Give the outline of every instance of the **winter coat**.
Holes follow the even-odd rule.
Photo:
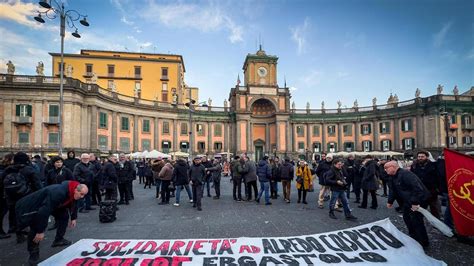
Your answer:
[[[297,189],[299,189],[303,188],[304,190],[308,190],[310,187],[312,183],[312,177],[311,172],[308,166],[304,165],[306,166],[298,166],[297,169],[296,173],[297,179],[298,181],[298,177],[302,178],[303,179],[303,183],[301,184],[297,182],[296,185]]]
[[[294,166],[288,162],[284,161],[286,162],[283,162],[280,168],[280,177],[282,181],[289,181],[293,180],[294,176]]]
[[[101,169],[102,167],[99,161],[95,160],[94,161],[90,161],[89,164],[90,164],[89,167],[93,174],[93,182],[100,183],[101,177]]]
[[[161,161],[154,161],[151,166],[153,174],[153,178],[156,180],[159,180],[159,174],[161,170],[164,166],[165,165],[164,161],[160,160]]]
[[[378,188],[378,176],[377,178],[378,167],[377,163],[375,160],[371,160],[366,163],[365,168],[362,179],[361,188],[364,190],[377,190]]]
[[[68,168],[63,165],[61,168],[57,169],[56,168],[52,169],[48,172],[46,176],[47,178],[47,184],[50,185],[56,184],[60,184],[64,181],[66,181],[75,180],[75,179],[72,173]]]
[[[45,163],[40,159],[34,159],[32,162],[32,166],[34,167],[37,172],[41,181],[42,185],[45,186],[47,185],[47,181],[45,169]]]
[[[440,181],[440,192],[443,193],[448,193],[447,184],[446,174],[445,169],[445,159],[441,159],[441,158],[436,161],[436,162],[438,173],[438,174]]]
[[[232,178],[233,178],[238,181],[239,180],[241,180],[242,174],[238,170],[240,163],[241,165],[240,160],[233,160],[231,163],[231,170]]]
[[[15,164],[7,167],[4,171],[1,178],[2,188],[4,179],[8,174],[13,173],[18,173],[18,172],[24,176],[26,178],[27,182],[28,190],[26,194],[29,194],[39,190],[43,187],[41,181],[37,172],[30,164]],[[8,204],[15,204],[18,199],[19,201],[19,198],[8,198],[8,195],[5,195],[8,201]]]
[[[211,167],[206,170],[210,172],[210,173],[212,181],[215,182],[220,182],[221,179],[222,167],[220,164],[221,163],[216,163]]]
[[[193,162],[189,170],[189,176],[192,182],[193,182],[193,186],[201,185],[204,183],[204,179],[206,174],[205,171],[205,167],[201,164],[197,164],[197,165]]]
[[[63,183],[51,185],[22,198],[16,205],[16,211],[18,226],[20,229],[29,226],[37,233],[44,233],[48,224],[48,219],[52,212],[60,208],[69,208],[71,213],[71,220],[77,220],[77,210],[75,207],[75,203],[73,202],[67,206],[63,206],[69,198],[69,181],[64,181]]]
[[[208,169],[213,167],[213,165],[211,161],[207,160],[206,161],[201,163],[204,167]],[[210,171],[206,171],[205,179],[206,183],[209,179],[210,181],[211,176],[211,172]]]
[[[355,176],[356,176],[358,171],[355,164],[355,160],[349,160],[349,159],[345,161],[344,166],[345,171],[347,174],[346,178],[349,182],[349,179],[351,183],[354,182]]]
[[[173,176],[173,167],[170,163],[166,163],[164,167],[163,167],[159,173],[159,178],[162,180],[167,181],[171,181]]]
[[[428,190],[435,192],[439,192],[440,186],[440,180],[436,164],[428,160],[423,164],[419,162],[416,162],[411,165],[411,171],[419,177]]]
[[[390,187],[388,199],[388,204],[393,204],[396,199],[399,202],[403,202],[405,208],[411,208],[411,205],[417,205],[422,204],[429,198],[430,194],[419,178],[413,173],[407,170],[399,168],[396,173],[390,180]]]
[[[76,181],[77,180],[79,183],[84,184],[88,184],[92,183],[93,177],[94,175],[90,168],[90,163],[85,164],[81,162],[80,161],[74,168],[73,175]]]
[[[189,182],[189,167],[186,161],[181,159],[177,161],[173,170],[173,177],[172,179],[175,186],[187,185]]]
[[[342,169],[337,169],[336,167],[332,166],[330,170],[325,173],[325,177],[324,178],[326,182],[326,185],[329,186],[332,191],[345,191],[347,183],[344,176]],[[343,185],[338,184],[337,181],[342,181]]]
[[[104,164],[104,165],[101,170],[102,181],[101,184],[101,188],[108,189],[113,189],[117,186],[118,182],[118,174],[117,176],[118,163],[115,164],[110,161],[109,161]]]
[[[118,167],[117,175],[118,177],[118,183],[121,184],[128,183],[129,181],[134,179],[134,170],[131,162],[129,161],[124,161],[123,163],[119,162],[118,162],[116,166]]]
[[[281,177],[280,166],[282,165],[274,163],[276,164],[271,165],[271,172],[272,170],[271,180],[275,182],[281,182]]]
[[[260,182],[269,182],[272,174],[271,167],[266,160],[260,160],[257,167],[256,173]]]
[[[245,162],[244,167],[244,169],[248,169],[247,173],[244,176],[245,182],[248,183],[254,181],[256,181],[258,177],[256,173],[256,166],[254,162],[249,160],[250,161]]]
[[[74,170],[75,165],[79,163],[80,161],[79,159],[75,158],[75,154],[74,151],[70,151],[67,156],[69,157],[62,163],[70,170],[73,172]]]
[[[320,162],[316,170],[316,174],[319,180],[319,184],[323,186],[327,184],[326,183],[324,179],[324,174],[331,169],[332,163],[325,160]]]

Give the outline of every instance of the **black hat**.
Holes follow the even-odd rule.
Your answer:
[[[14,156],[13,158],[14,164],[26,164],[30,161],[29,157],[26,153],[22,152],[17,152]]]
[[[54,156],[51,160],[51,161],[53,164],[58,161],[61,160],[59,161],[63,161],[63,158],[59,156]]]

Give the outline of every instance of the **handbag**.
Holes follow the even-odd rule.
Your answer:
[[[302,177],[297,177],[296,180],[297,183],[302,184],[303,184],[304,180]]]

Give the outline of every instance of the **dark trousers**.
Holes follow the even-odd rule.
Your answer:
[[[153,183],[153,177],[151,176],[145,176],[145,184],[144,188],[148,187],[147,186],[151,189],[151,187]]]
[[[411,206],[408,206],[403,208],[403,218],[408,229],[409,233],[409,235],[423,246],[427,246],[429,243],[427,232],[424,223],[423,216],[420,212],[410,210]]]
[[[441,215],[440,210],[441,209],[440,202],[438,198],[438,193],[435,191],[430,191],[430,196],[427,201],[431,214],[437,218],[440,219]],[[449,204],[448,207],[449,209]]]
[[[4,216],[7,214],[8,210],[6,199],[2,198],[0,198],[0,233],[5,233],[4,229],[3,228],[3,224]]]
[[[60,208],[55,210],[50,214],[55,218],[55,224],[57,225],[56,234],[55,240],[60,240],[64,238],[69,221],[69,213],[67,209],[64,208]]]
[[[217,197],[220,197],[220,176],[219,178],[213,181],[214,182],[214,186],[215,192]]]
[[[350,199],[351,185],[353,185],[353,178],[346,178],[347,186],[346,185],[347,190],[346,188],[346,193],[347,199]]]
[[[94,181],[92,184],[92,204],[96,204],[96,205],[100,203],[102,199],[101,200],[101,195],[99,187],[99,183],[98,181]]]
[[[123,203],[128,203],[129,201],[130,195],[129,197],[128,184],[126,183],[119,183],[118,186],[118,188],[120,196],[120,202]]]
[[[300,202],[301,201],[301,197],[302,195],[302,202],[306,202],[306,200],[307,190],[303,188],[303,186],[299,189],[298,190],[298,202]]]
[[[241,177],[233,177],[233,199],[235,200],[240,199],[238,200],[242,200],[241,186],[242,184]]]
[[[388,195],[388,183],[386,179],[382,179],[383,195]]]
[[[161,180],[159,179],[155,179],[156,193],[156,198],[158,198],[160,193],[161,184]]]
[[[17,231],[16,213],[15,209],[16,201],[11,201],[7,200],[8,212],[9,230],[10,231]]]
[[[116,202],[117,198],[117,187],[113,187],[115,188],[106,188],[105,191],[105,200],[115,200]]]
[[[270,188],[271,198],[276,199],[278,194],[278,182],[274,180],[271,180],[270,183]]]
[[[129,197],[129,200],[134,200],[133,187],[133,180],[129,180],[127,183],[127,188],[129,195],[128,193]]]
[[[171,182],[170,180],[162,180],[161,183],[161,201],[167,203],[169,203],[170,197],[170,193],[169,186]]]
[[[374,190],[365,190],[364,188],[363,193],[363,197],[361,205],[361,207],[367,207],[368,201],[368,193],[370,192],[372,200],[371,201],[371,208],[376,208],[378,207],[376,195],[376,191]]]
[[[203,191],[203,185],[199,184],[199,185],[193,183],[192,187],[193,201],[194,206],[196,206],[199,208],[201,208],[201,202]]]
[[[205,181],[205,185],[207,190],[207,196],[209,197],[211,196],[210,191],[210,187],[211,179],[210,177],[206,177]]]
[[[250,181],[245,185],[247,186],[248,194],[247,200],[251,200],[252,198],[252,188],[253,190],[256,198],[258,194],[257,181]]]

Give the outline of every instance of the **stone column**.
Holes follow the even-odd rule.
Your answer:
[[[265,125],[265,139],[266,153],[271,153],[270,136],[269,124],[267,122]]]
[[[415,141],[416,147],[425,147],[424,138],[424,132],[423,117],[421,113],[417,113],[416,118],[416,143]],[[462,120],[458,120],[456,121],[460,121]],[[458,124],[460,124],[459,122]],[[460,139],[459,137],[458,139]]]
[[[135,152],[139,150],[139,137],[138,139],[139,134],[139,130],[138,115],[134,114],[133,117],[134,122],[133,131],[133,137],[132,135],[133,141],[133,152]]]
[[[290,152],[295,152],[296,150],[295,145],[295,141],[294,136],[295,138],[294,129],[295,131],[294,124],[295,123],[289,123],[290,146],[291,148],[290,147]]]
[[[158,150],[159,146],[159,121],[157,117],[155,117],[154,120],[154,132],[153,137],[154,135],[153,144],[154,142],[153,148],[156,150]]]
[[[253,123],[251,123],[248,119],[247,122],[247,151],[251,153],[253,153],[254,149],[253,144],[253,136],[252,131]]]
[[[118,128],[117,124],[118,114],[116,111],[113,111],[112,114],[112,126],[111,139],[112,137],[111,144],[111,149],[113,153],[117,152],[117,133]]]
[[[93,105],[92,105],[90,109],[91,120],[90,137],[90,149],[95,150],[98,148],[97,141],[98,143],[97,127],[98,129],[98,110],[97,106]]]
[[[392,146],[393,149],[396,150],[401,150],[400,135],[400,120],[397,118],[395,118],[394,121],[394,130],[393,128],[394,132],[394,142]]]
[[[177,151],[179,146],[177,142],[178,142],[178,121],[175,119],[173,119],[173,134],[172,149],[173,151]]]
[[[307,141],[306,146],[307,150],[309,150],[311,154],[313,153],[311,139],[311,127],[309,123],[307,123],[306,126],[306,143]]]
[[[34,141],[30,141],[33,145],[33,147],[38,147],[42,145],[43,143],[43,121],[44,117],[43,112],[43,105],[42,101],[35,101],[33,104],[33,114],[34,118],[33,122],[34,130]],[[46,140],[46,144],[47,142],[49,140]]]
[[[229,123],[225,123],[223,124],[224,130],[224,136],[223,151],[228,152],[229,148],[229,139],[230,141],[229,131],[230,131],[228,127],[229,127]],[[228,159],[230,159],[229,157]]]
[[[374,121],[372,122],[373,134],[373,150],[375,150],[376,151],[381,150],[379,139],[379,127],[378,122]]]
[[[280,123],[277,119],[275,123],[276,131],[275,129],[276,133],[276,149],[278,153],[281,149],[280,144]]]
[[[353,124],[355,136],[354,143],[354,151],[358,151],[356,150],[360,149],[359,144],[359,138],[360,132],[358,126],[360,125],[356,122]]]
[[[207,147],[208,153],[214,152],[212,148],[213,148],[212,145],[212,139],[213,129],[213,125],[209,122],[207,122],[208,131],[206,132],[208,133],[207,136]]]
[[[337,142],[337,151],[343,151],[342,134],[343,130],[341,129],[343,125],[340,123],[338,123],[337,126],[338,144]]]
[[[322,144],[321,151],[322,152],[328,152],[327,150],[326,139],[326,135],[325,124],[323,121],[323,124],[321,126],[321,131],[322,141],[321,146]]]
[[[7,148],[12,146],[13,138],[13,134],[12,121],[16,116],[14,109],[15,110],[16,106],[10,101],[5,100],[3,103],[3,111],[4,115],[3,116],[3,126],[4,146]]]

